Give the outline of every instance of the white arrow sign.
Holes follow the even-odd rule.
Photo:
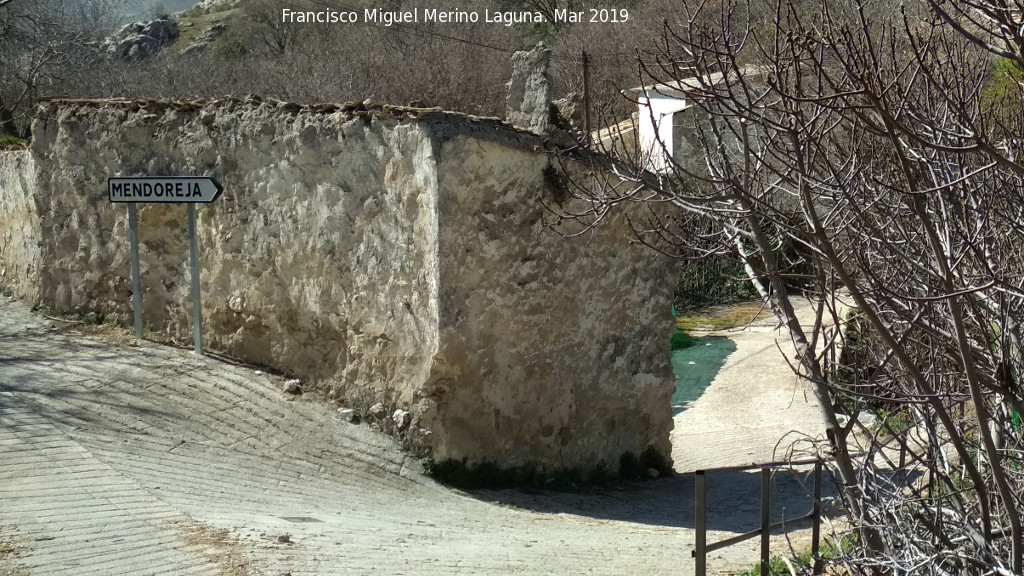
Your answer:
[[[204,177],[141,177],[139,178],[109,178],[108,183],[109,202],[114,203],[212,203],[222,192],[222,186],[212,178]]]

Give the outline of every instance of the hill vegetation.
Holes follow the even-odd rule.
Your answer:
[[[300,103],[374,100],[397,104],[416,103],[485,116],[503,116],[511,53],[543,41],[553,49],[551,76],[556,97],[583,92],[582,52],[588,53],[595,116],[619,118],[633,107],[619,92],[638,83],[636,54],[654,47],[662,21],[676,12],[671,0],[631,0],[622,6],[629,17],[617,23],[539,24],[407,24],[387,26],[380,23],[334,24],[281,23],[279,2],[267,0],[215,3],[174,14],[182,35],[173,47],[143,61],[114,59],[100,48],[104,37],[111,35],[129,13],[137,13],[144,2],[122,3],[118,9],[106,0],[87,0],[74,4],[60,0],[13,0],[0,10],[0,57],[6,72],[0,76],[0,109],[13,118],[3,129],[23,136],[31,105],[40,97],[83,98],[149,98],[196,99],[253,94]],[[540,10],[545,13],[568,4],[535,0],[455,0],[444,5],[449,10]],[[375,6],[366,0],[297,0],[288,5],[293,10],[361,10]],[[150,2],[145,8],[153,19],[165,8],[172,11],[179,4]],[[418,4],[409,0],[388,3],[388,10],[413,9]],[[187,52],[188,47],[205,38],[211,41],[207,50]]]

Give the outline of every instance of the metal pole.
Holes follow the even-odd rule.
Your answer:
[[[812,535],[812,559],[813,563],[812,574],[820,574],[822,570],[822,561],[819,556],[820,544],[821,502],[822,462],[818,461],[815,465],[814,471]]]
[[[706,576],[706,507],[705,472],[699,469],[696,474],[695,532],[695,572],[696,576]]]
[[[137,216],[135,203],[128,203],[128,220],[130,247],[130,259],[132,280],[134,325],[136,340],[142,340],[143,336],[142,314],[141,303],[141,295],[137,230]]]
[[[589,146],[592,142],[591,135],[593,128],[591,116],[591,91],[590,84],[589,57],[585,50],[582,53],[583,77],[584,92],[583,96],[584,102],[585,142]]]
[[[771,469],[768,467],[763,467],[761,477],[761,575],[766,576],[770,575],[769,556],[770,518],[770,489]]]
[[[194,339],[194,350],[196,354],[202,354],[201,315],[200,281],[197,244],[196,237],[195,212],[195,205],[192,203],[188,203],[188,227],[190,250],[190,257],[192,292],[193,321]]]

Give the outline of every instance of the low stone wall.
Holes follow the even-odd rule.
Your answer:
[[[667,343],[672,331],[670,262],[630,241],[624,220],[614,218],[583,238],[566,239],[550,228],[546,208],[560,196],[540,139],[496,122],[434,111],[380,107],[302,107],[290,104],[230,100],[206,103],[132,102],[57,102],[44,105],[34,123],[31,152],[0,155],[0,264],[18,295],[64,311],[93,312],[131,323],[126,207],[106,202],[106,179],[113,176],[191,175],[216,177],[226,189],[220,200],[198,208],[205,339],[212,350],[278,369],[322,386],[343,402],[377,415],[378,424],[401,436],[411,449],[439,460],[489,461],[503,467],[590,468],[602,461],[614,472],[623,453],[652,449],[668,457],[672,382]],[[152,329],[185,343],[191,336],[185,206],[139,205],[139,228],[144,320]]]

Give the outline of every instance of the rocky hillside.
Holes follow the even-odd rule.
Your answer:
[[[208,51],[219,36],[225,32],[238,15],[238,10],[233,8],[238,0],[205,0],[191,6],[188,10],[171,15],[162,14],[154,19],[146,18],[125,24],[117,31],[103,40],[100,46],[102,51],[122,60],[138,61],[152,57],[173,46],[175,52],[191,56],[200,56]]]
[[[196,4],[196,0],[100,0],[99,3],[110,16],[118,22],[125,23],[142,19],[151,18],[161,15],[184,11]]]

